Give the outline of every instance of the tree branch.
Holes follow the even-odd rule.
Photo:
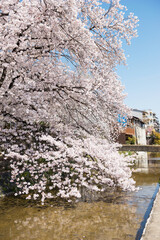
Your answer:
[[[0,80],[0,87],[1,87],[6,77],[7,73],[7,68],[5,67],[4,66],[3,70]]]

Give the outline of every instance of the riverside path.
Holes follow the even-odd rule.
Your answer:
[[[160,240],[160,188],[159,191],[156,197],[156,201],[155,199],[154,203],[151,213],[150,217],[147,222],[147,224],[143,233],[141,240]]]

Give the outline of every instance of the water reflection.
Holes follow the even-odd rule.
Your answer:
[[[160,167],[160,153],[156,153],[152,152],[153,153],[141,152],[137,152],[136,155],[137,155],[136,164],[136,172],[146,172],[144,173],[152,172],[152,168],[155,169],[157,168],[155,167]]]
[[[46,239],[63,240],[88,239],[88,240],[121,239],[133,239],[136,232],[138,226],[138,222],[136,218],[136,206],[129,207],[125,204],[117,204],[107,203],[100,201],[102,202],[86,203],[78,203],[76,207],[72,209],[66,209],[63,207],[56,207],[43,209],[29,208],[31,207],[23,208],[18,207],[18,211],[15,215],[15,208],[10,210],[10,214],[6,214],[3,218],[3,225],[1,225],[1,237],[8,240],[12,239],[16,240],[27,239],[36,239],[42,240]],[[7,224],[8,230],[6,227]]]
[[[150,165],[154,165],[154,167],[157,166],[159,167],[160,165],[160,153],[149,153],[148,156],[148,161]]]
[[[39,240],[99,240],[125,240],[135,239],[136,233],[139,227],[154,191],[160,175],[160,164],[158,165],[145,159],[145,155],[137,164],[137,168],[142,170],[134,173],[133,176],[136,181],[137,186],[139,186],[140,190],[134,193],[126,192],[113,192],[102,197],[97,202],[80,202],[75,205],[66,205],[54,202],[52,207],[36,207],[27,202],[16,199],[11,197],[0,200],[0,239],[7,240],[32,240],[30,239]],[[143,170],[147,168],[147,172]]]
[[[137,172],[138,170],[141,171],[148,173],[148,157],[147,152],[137,152],[137,157],[136,164]]]
[[[148,158],[151,159],[153,158],[157,160],[160,160],[160,152],[150,152],[152,153],[148,153]]]

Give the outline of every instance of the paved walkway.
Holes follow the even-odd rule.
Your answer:
[[[150,218],[148,220],[146,228],[141,239],[142,240],[160,240],[160,189],[156,197],[156,199],[154,203],[153,208],[151,212]]]

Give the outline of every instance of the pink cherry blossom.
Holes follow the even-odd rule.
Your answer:
[[[123,93],[124,89],[115,71],[117,64],[125,64],[126,60],[122,46],[123,40],[130,44],[132,38],[137,36],[137,28],[138,18],[132,13],[127,16],[125,6],[121,5],[120,0],[73,0],[27,0],[23,1],[11,0],[1,0],[0,6],[0,120],[2,124],[0,134],[1,143],[4,159],[10,159],[11,181],[17,186],[15,195],[26,194],[28,199],[41,199],[43,205],[46,198],[50,198],[58,196],[69,199],[81,197],[81,187],[86,188],[92,191],[102,191],[107,186],[114,187],[118,186],[125,190],[134,190],[134,182],[132,178],[132,171],[129,165],[132,164],[133,157],[118,154],[118,145],[114,141],[121,127],[117,120],[119,114],[126,116],[130,111],[124,103],[125,94]]]

